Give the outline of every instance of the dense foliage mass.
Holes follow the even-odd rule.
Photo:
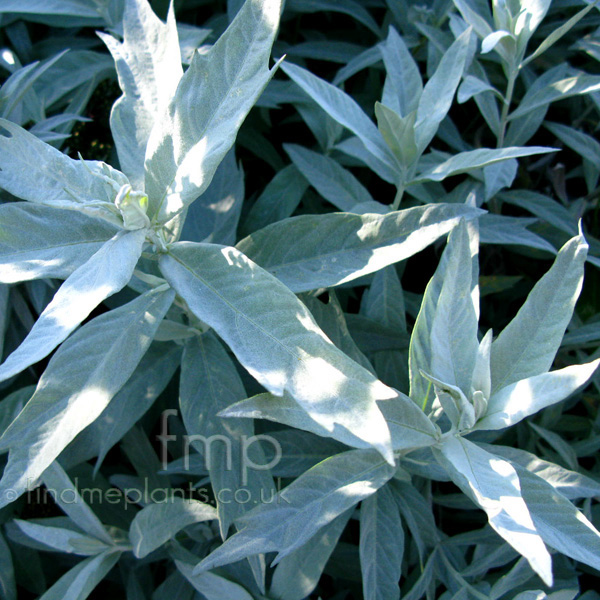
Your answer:
[[[596,600],[600,569],[600,420],[599,213],[600,14],[597,5],[579,0],[227,0],[1,0],[0,5],[0,447],[0,599],[259,600],[346,599]]]

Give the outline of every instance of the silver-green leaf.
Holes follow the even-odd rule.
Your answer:
[[[0,367],[0,381],[7,379],[47,356],[104,300],[122,289],[130,280],[141,252],[145,239],[145,229],[127,232],[123,231],[118,233],[101,247],[91,258],[72,273],[59,289],[52,300],[44,310],[23,342],[5,361]]]
[[[533,569],[547,585],[551,586],[553,582],[551,557],[537,531],[521,492],[521,488],[516,471],[508,462],[482,449],[475,444],[459,436],[449,435],[435,452],[438,458],[456,485],[487,513],[489,522],[493,529],[528,560]]]
[[[147,0],[126,0],[123,16],[123,42],[107,34],[99,33],[114,58],[120,86],[124,94],[114,103],[110,117],[110,123],[121,166],[136,189],[142,189],[144,178],[144,161],[147,142],[155,122],[164,114],[183,74],[178,36],[173,11],[169,11],[167,23],[163,23],[156,15]]]
[[[376,447],[389,461],[393,462],[389,430],[375,400],[397,397],[398,393],[385,385],[335,347],[319,328],[308,310],[287,287],[234,248],[207,244],[177,243],[159,261],[161,271],[198,318],[210,325],[229,346],[243,366],[268,390],[277,395],[287,392],[318,422],[334,437],[339,429],[354,439],[358,447]]]
[[[589,363],[569,366],[562,369],[530,377],[508,385],[495,392],[489,399],[487,411],[481,420],[476,424],[475,429],[501,429],[512,425],[548,406],[552,405],[566,398],[587,382],[596,370],[600,362],[600,358]]]
[[[129,537],[133,547],[133,553],[138,558],[142,558],[165,543],[186,527],[198,522],[217,519],[217,513],[214,507],[193,499],[185,499],[178,496],[171,496],[164,502],[146,505],[134,518],[129,529]]]
[[[245,117],[275,72],[267,67],[271,48],[278,27],[281,4],[280,0],[247,0],[226,31],[206,54],[195,53],[189,68],[183,76],[164,116],[158,120],[150,135],[145,159],[145,188],[149,198],[149,215],[164,223],[183,210],[207,188],[219,164],[230,148]]]
[[[0,205],[0,218],[2,225],[0,232],[0,282],[5,283],[14,283],[43,277],[65,279],[77,268],[84,263],[119,231],[115,226],[103,220],[95,219],[76,211],[62,211],[52,207],[26,202],[12,202]]]
[[[241,240],[236,247],[259,265],[274,275],[296,293],[324,287],[331,287],[348,282],[414,255],[452,229],[461,218],[472,219],[484,213],[479,209],[457,204],[436,204],[396,211],[383,215],[368,214],[332,213],[321,215],[303,215],[275,223]]]
[[[361,567],[363,578],[363,593],[365,600],[399,600],[400,596],[399,582],[404,550],[404,532],[395,498],[389,486],[384,486],[374,494],[362,501],[360,512],[360,551]]]
[[[491,354],[492,393],[520,380],[544,373],[549,370],[571,316],[582,286],[584,266],[587,254],[588,246],[581,234],[570,240],[559,252],[550,270],[538,281],[515,317],[492,343]]]
[[[156,289],[146,293],[129,303],[97,317],[82,327],[61,346],[50,361],[31,399],[0,439],[0,446],[4,449],[10,448],[9,460],[0,483],[0,507],[8,504],[34,485],[39,477],[74,437],[95,419],[129,378],[147,349],[160,322],[173,301],[173,290]]]
[[[296,479],[276,496],[272,503],[260,505],[245,515],[238,521],[245,527],[202,561],[196,568],[195,572],[206,571],[215,567],[233,562],[250,555],[271,551],[278,551],[276,562],[300,547],[337,516],[372,494],[390,479],[396,469],[387,463],[373,450],[358,449],[336,455],[320,463]]]

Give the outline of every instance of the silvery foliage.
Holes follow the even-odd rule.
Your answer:
[[[557,553],[600,571],[600,533],[572,500],[600,495],[597,481],[519,449],[491,443],[506,429],[568,398],[592,378],[600,358],[550,370],[580,295],[589,246],[577,224],[550,212],[567,240],[561,247],[524,227],[522,220],[487,213],[477,206],[500,196],[536,215],[549,207],[541,198],[509,196],[519,158],[552,152],[554,148],[523,146],[541,123],[531,113],[555,100],[597,90],[597,78],[583,73],[561,73],[532,87],[512,113],[513,87],[522,69],[554,43],[591,10],[586,8],[526,57],[527,45],[551,2],[493,2],[493,15],[474,0],[455,0],[451,40],[435,55],[425,84],[403,36],[393,26],[376,47],[356,57],[356,71],[380,61],[387,72],[382,97],[374,109],[376,124],[350,95],[291,62],[269,62],[282,11],[280,0],[228,2],[230,24],[216,42],[185,56],[172,5],[163,23],[145,0],[87,3],[75,0],[32,3],[25,13],[110,26],[100,37],[112,55],[122,93],[109,117],[120,168],[98,161],[71,158],[50,144],[65,137],[51,127],[70,123],[82,109],[49,126],[35,112],[34,85],[55,62],[14,70],[0,94],[0,186],[18,200],[0,204],[0,282],[4,285],[52,279],[64,280],[0,368],[2,382],[51,356],[37,386],[18,389],[2,401],[0,448],[9,455],[0,484],[0,506],[8,508],[41,483],[54,490],[65,517],[9,521],[5,531],[12,544],[84,557],[43,593],[42,598],[86,598],[120,559],[129,573],[127,597],[146,597],[129,561],[170,559],[175,566],[157,597],[198,592],[209,598],[301,600],[312,593],[359,502],[360,544],[358,549],[364,598],[398,599],[407,551],[418,555],[420,570],[407,595],[413,599],[435,591],[438,580],[455,596],[497,598],[538,576],[517,598],[546,597],[537,587],[553,585]],[[183,471],[209,479],[214,493],[245,487],[251,496],[275,498],[252,508],[240,503],[196,501],[142,502],[135,516],[116,511],[98,516],[82,497],[68,471],[97,456],[95,475],[111,447],[119,441],[139,476],[117,475],[112,483],[132,491],[165,489],[177,463],[162,472],[147,439],[133,426],[149,410],[179,367],[179,410],[187,435],[198,440],[217,435],[232,442],[234,457],[193,444],[202,460]],[[243,225],[248,236],[236,236],[244,192],[243,175],[231,149],[244,119],[256,102],[278,105],[276,86],[261,95],[280,66],[298,88],[287,91],[326,152],[289,144],[285,149],[291,160],[255,202]],[[556,255],[552,266],[536,283],[512,321],[501,331],[480,332],[479,243],[516,244]],[[472,538],[476,548],[471,566],[435,525],[427,492],[432,480],[451,481],[486,515],[490,527]],[[497,148],[456,147],[454,154],[426,151],[446,120],[456,95],[459,103],[474,99],[497,141]],[[402,290],[395,266],[447,235],[447,244],[424,294],[409,338]],[[365,355],[354,342],[333,288],[367,283],[360,316],[372,328],[364,340],[391,338],[389,351]],[[253,418],[280,424],[272,433],[284,451],[271,471],[258,469],[246,480],[239,453],[254,433]],[[377,201],[330,150],[364,164],[396,188],[391,207]],[[482,53],[496,52],[510,83],[504,96],[488,82],[475,52],[480,42]],[[309,184],[342,212],[291,216]],[[0,535],[0,587],[8,598],[16,597],[10,547]],[[320,9],[345,12],[376,33],[379,27],[360,3],[324,3]],[[520,555],[512,570],[489,587],[468,583],[469,573],[505,565]],[[547,128],[581,155],[588,140],[572,128],[550,123]],[[442,180],[467,172],[474,178],[447,202],[439,202]],[[551,431],[532,423],[538,434],[568,460],[570,455]],[[270,462],[268,444],[254,444],[252,459],[257,466]],[[290,0],[287,11],[312,12],[316,3]],[[26,10],[9,0],[1,12]],[[399,210],[407,195],[422,202]],[[273,476],[292,479],[278,491]],[[323,53],[316,45],[293,52]],[[329,289],[327,306],[315,297]],[[92,317],[103,302],[110,310]]]

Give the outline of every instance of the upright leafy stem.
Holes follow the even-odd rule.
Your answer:
[[[550,1],[538,2],[519,1],[514,3],[493,2],[493,19],[496,30],[479,15],[470,8],[469,3],[462,0],[455,0],[455,4],[466,21],[471,24],[482,39],[481,52],[487,53],[495,50],[500,56],[506,79],[506,89],[501,99],[501,110],[497,135],[497,148],[504,147],[507,127],[510,119],[510,112],[517,81],[523,69],[547,50],[570,30],[593,9],[597,2],[591,3],[552,32],[529,56],[525,59],[528,43],[545,16],[550,6]]]

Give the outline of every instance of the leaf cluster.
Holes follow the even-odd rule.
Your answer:
[[[556,0],[344,0],[173,0],[4,0],[0,5],[0,478],[0,598],[88,598],[245,600],[362,599],[595,600],[600,569],[600,437],[599,200],[600,26],[597,3]]]

